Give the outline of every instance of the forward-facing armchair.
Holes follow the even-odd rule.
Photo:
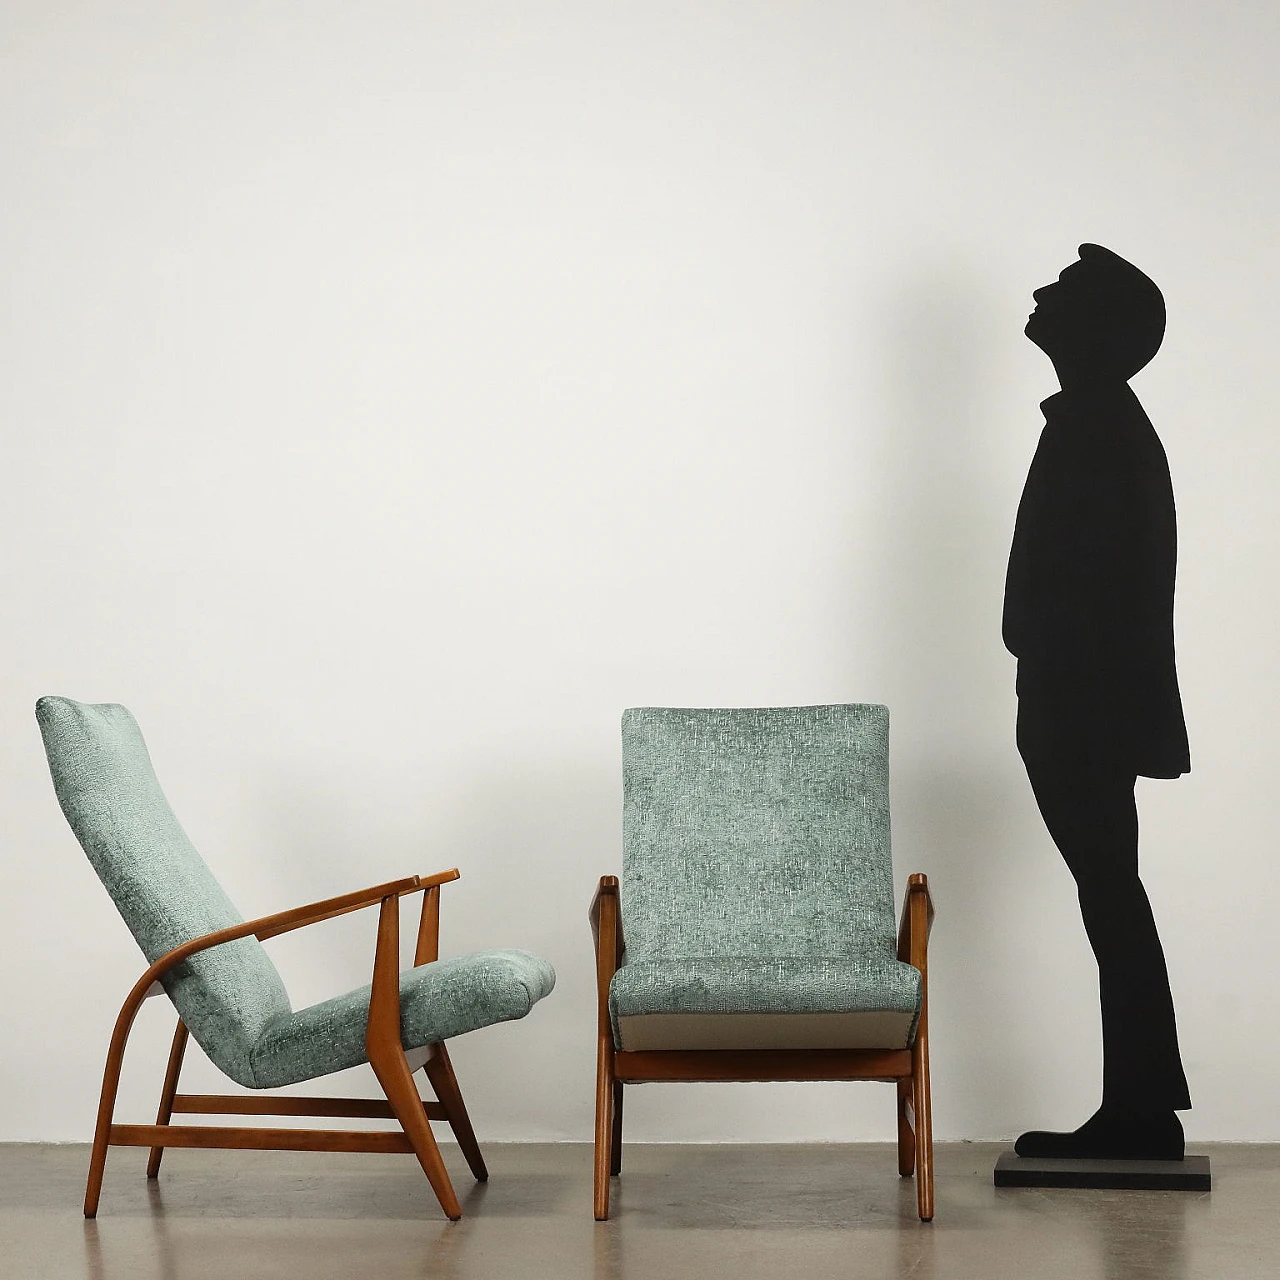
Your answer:
[[[898,1172],[917,1176],[918,1216],[929,1221],[934,1211],[928,1046],[927,943],[933,912],[925,875],[910,876],[899,929],[895,930],[889,836],[888,711],[872,704],[794,708],[699,709],[635,708],[623,714],[623,876],[603,876],[590,911],[596,951],[598,1010],[594,1209],[597,1221],[610,1216],[610,1176],[620,1174],[624,1085],[661,1081],[884,1080],[897,1084]]]
[[[476,1179],[488,1175],[444,1043],[462,1033],[523,1016],[555,985],[551,965],[524,950],[494,950],[438,959],[440,887],[458,877],[457,870],[406,878],[249,921],[242,919],[182,830],[160,789],[138,726],[125,707],[43,697],[36,709],[59,802],[78,839],[150,964],[126,998],[114,1026],[103,1079],[84,1207],[86,1217],[96,1216],[108,1146],[149,1146],[148,1177],[156,1178],[165,1146],[413,1153],[449,1219],[462,1214],[430,1127],[430,1120],[447,1120]],[[261,941],[376,904],[379,914],[371,984],[296,1012]],[[127,1036],[145,998],[163,994],[176,1006],[178,1017],[155,1125],[115,1124],[113,1114]],[[368,1061],[385,1095],[384,1099],[178,1094],[178,1080],[189,1033],[224,1074],[250,1090],[270,1089],[314,1079]],[[400,1130],[381,1131],[173,1125],[173,1113],[395,1119]],[[398,954],[400,897],[423,893],[413,969],[401,973]],[[412,1079],[422,1067],[438,1099],[425,1103]]]

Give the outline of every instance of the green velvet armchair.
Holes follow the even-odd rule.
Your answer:
[[[888,711],[874,704],[811,707],[723,709],[632,708],[623,714],[623,875],[602,877],[590,912],[596,947],[598,1009],[594,1208],[598,1221],[610,1216],[610,1177],[621,1172],[623,1085],[659,1081],[885,1080],[897,1084],[898,1172],[916,1178],[919,1217],[933,1217],[933,1170],[928,1060],[927,941],[933,913],[925,875],[910,876],[900,926],[895,931],[889,831]]]
[[[103,1080],[84,1207],[85,1217],[95,1217],[109,1145],[150,1147],[147,1175],[155,1178],[166,1146],[400,1152],[415,1154],[448,1218],[462,1214],[428,1122],[447,1120],[476,1179],[488,1176],[444,1043],[453,1036],[524,1015],[554,987],[555,973],[543,959],[522,950],[493,950],[438,959],[439,887],[459,876],[456,870],[410,877],[249,921],[242,919],[188,839],[162,794],[138,725],[125,707],[44,697],[35,708],[58,799],[74,832],[150,965],[126,997],[114,1027]],[[371,984],[304,1009],[294,1010],[262,940],[372,905],[380,907]],[[126,1039],[142,1002],[150,995],[166,995],[179,1013],[155,1125],[116,1124],[113,1113]],[[189,1033],[226,1076],[254,1092],[311,1080],[368,1061],[386,1099],[179,1094],[176,1087]],[[172,1113],[382,1118],[398,1120],[400,1129],[380,1132],[171,1124]],[[401,973],[398,953],[400,897],[423,892],[414,968]],[[412,1076],[422,1067],[438,1100],[423,1102]]]

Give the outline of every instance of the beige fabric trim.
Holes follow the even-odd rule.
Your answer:
[[[893,1011],[831,1013],[659,1013],[618,1017],[618,1027],[622,1050],[731,1049],[906,1048],[914,1013]]]

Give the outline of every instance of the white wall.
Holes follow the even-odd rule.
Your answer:
[[[983,1139],[1083,1118],[1096,1102],[1099,1068],[1095,980],[1069,880],[1039,823],[1013,744],[1013,663],[999,644],[1003,576],[1013,515],[1053,373],[1021,333],[1031,295],[1092,239],[1131,257],[1165,288],[1171,316],[1165,350],[1136,385],[1169,451],[1180,511],[1179,659],[1195,766],[1188,779],[1140,784],[1145,876],[1165,939],[1200,1139],[1280,1139],[1273,909],[1277,886],[1275,315],[1280,272],[1275,13],[1260,5],[1056,4],[579,3],[137,4],[11,0],[0,11],[0,423],[3,429],[0,729],[5,894],[0,903],[0,1139],[86,1139],[111,1019],[141,960],[57,811],[31,710],[39,693],[126,702],[140,718],[173,805],[243,911],[253,914],[456,862],[465,878],[445,891],[445,949],[526,945],[554,961],[560,986],[528,1020],[460,1040],[454,1057],[483,1137],[580,1140],[589,1136],[594,1011],[586,907],[596,876],[619,868],[618,713],[627,704],[725,705],[877,700],[891,705],[896,867],[929,872],[939,910],[932,965],[937,1134]],[[875,1086],[652,1087],[631,1093],[628,1133],[638,1139],[889,1138],[892,1092]],[[271,944],[300,1004],[366,981],[374,920],[369,914]],[[127,1065],[122,1111],[143,1120],[154,1105],[171,1019],[148,1007]]]

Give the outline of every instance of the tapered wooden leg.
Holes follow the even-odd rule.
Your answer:
[[[174,1100],[188,1036],[188,1028],[179,1017],[174,1035],[156,1120],[156,1125],[166,1125],[170,1122]],[[157,1178],[164,1147],[153,1147],[150,1151],[146,1172],[148,1179]]]
[[[461,1218],[461,1210],[423,1108],[422,1100],[414,1083],[411,1072],[402,1050],[397,1047],[393,1051],[370,1058],[371,1066],[409,1140],[446,1216],[453,1221]]]
[[[899,1079],[896,1084],[897,1098],[898,1169],[902,1177],[911,1177],[915,1170],[916,1144],[908,1112],[912,1094],[912,1081],[908,1079]]]
[[[434,1052],[423,1067],[439,1100],[443,1105],[460,1148],[475,1178],[480,1181],[486,1181],[488,1177],[487,1168],[477,1141],[444,1042],[434,1046]]]
[[[598,1042],[594,1166],[594,1216],[598,1222],[609,1218],[610,1199],[611,1140],[614,1126],[613,1111],[616,1081],[614,1075],[612,1039],[601,1035]]]
[[[132,1018],[126,1021],[123,1016],[119,1019],[109,1047],[101,1090],[84,1203],[84,1216],[91,1219],[96,1216],[104,1172],[114,1107],[121,1070],[125,1040]]]
[[[924,1221],[931,1221],[934,1215],[934,1179],[927,1023],[923,1016],[913,1052],[913,1101],[917,1172],[917,1189],[919,1217]]]
[[[105,1167],[111,1118],[109,1111],[105,1119],[100,1114],[95,1130],[95,1135],[93,1140],[83,1213],[85,1218],[92,1219],[96,1217]]]
[[[611,1132],[611,1147],[610,1170],[612,1176],[620,1175],[622,1163],[622,1139],[624,1086],[615,1079],[613,1089],[613,1116]]]

